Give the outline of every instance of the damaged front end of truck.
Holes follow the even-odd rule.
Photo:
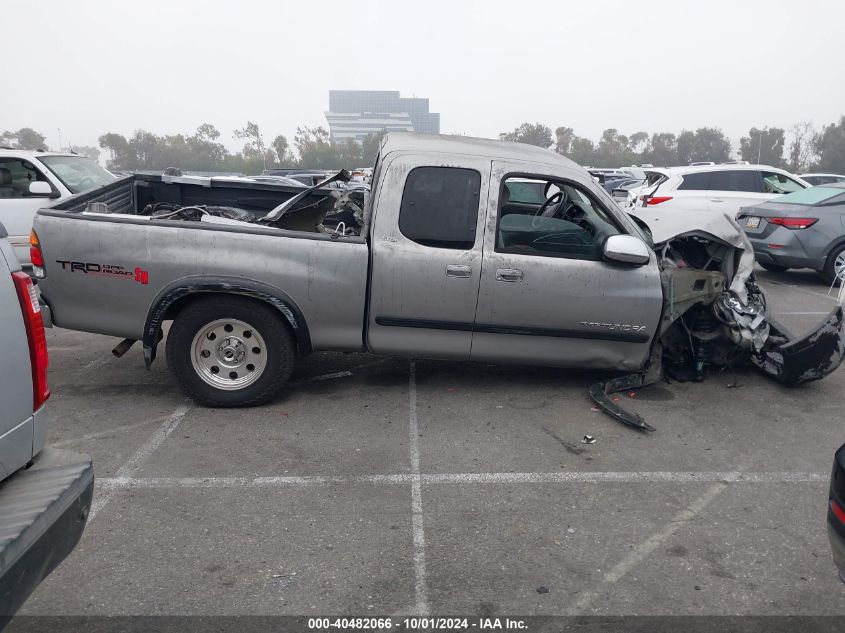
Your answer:
[[[741,365],[752,365],[784,385],[795,386],[825,377],[839,367],[845,354],[842,306],[837,306],[819,325],[806,335],[797,337],[769,315],[765,294],[755,281],[753,248],[739,226],[729,216],[703,213],[670,215],[642,210],[636,219],[651,237],[660,267],[664,301],[660,324],[646,365],[638,372],[593,385],[589,394],[600,408],[624,424],[646,431],[655,431],[642,417],[619,406],[613,398],[614,393],[643,387],[661,380],[703,381],[710,370],[723,371]]]

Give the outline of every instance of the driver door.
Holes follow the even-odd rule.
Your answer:
[[[615,214],[622,213],[592,183],[586,184],[580,171],[572,170],[571,179],[551,172],[549,166],[533,165],[528,173],[526,163],[493,162],[488,205],[490,211],[484,236],[482,270],[471,353],[472,360],[521,362],[562,366],[636,370],[646,361],[659,322],[663,299],[660,277],[655,255],[646,265],[637,267],[608,263],[601,258],[603,242],[608,235],[629,232]],[[541,217],[539,205],[511,204],[509,182],[551,181],[572,194],[574,204],[569,205],[572,221],[558,217]]]

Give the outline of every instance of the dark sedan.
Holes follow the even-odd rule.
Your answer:
[[[818,271],[827,283],[832,283],[837,276],[841,279],[845,273],[845,183],[832,183],[825,185],[804,189],[775,198],[759,205],[742,207],[736,219],[753,244],[757,261],[767,270],[785,271],[791,268],[809,268]]]
[[[828,524],[828,531],[832,549],[834,561],[839,571],[839,577],[845,584],[845,444],[837,452],[835,459],[831,482],[827,520]]]

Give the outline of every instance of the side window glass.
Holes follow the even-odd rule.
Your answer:
[[[805,188],[800,183],[780,173],[772,172],[762,171],[763,189],[764,193],[777,194],[783,194],[801,190]]]
[[[697,172],[683,175],[681,184],[676,188],[679,190],[707,190],[710,188],[711,172]]]
[[[709,189],[712,190],[738,192],[750,192],[759,193],[760,189],[755,171],[751,170],[729,170],[725,171],[713,171]]]
[[[602,257],[601,246],[608,236],[621,233],[609,214],[593,197],[579,187],[569,183],[546,180],[536,181],[531,182],[542,182],[542,188],[550,197],[532,204],[520,201],[517,205],[508,195],[502,196],[498,218],[496,241],[496,252],[599,261]],[[508,192],[520,189],[514,185],[526,183],[525,178],[509,178],[505,180],[503,191]]]
[[[478,218],[481,177],[479,172],[471,169],[444,167],[420,167],[412,170],[408,175],[403,193],[399,216],[399,228],[401,233],[410,240],[426,246],[466,250],[474,246]]]
[[[29,188],[31,182],[38,181],[49,182],[44,175],[40,172],[28,161],[20,159],[0,159],[0,199],[9,198],[23,198],[30,197]]]

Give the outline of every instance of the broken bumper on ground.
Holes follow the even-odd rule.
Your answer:
[[[843,332],[843,307],[837,306],[816,329],[800,339],[793,338],[780,323],[769,320],[772,333],[776,338],[784,338],[787,342],[769,347],[751,357],[752,362],[765,373],[785,385],[792,386],[823,378],[839,367],[845,354],[845,336]]]

